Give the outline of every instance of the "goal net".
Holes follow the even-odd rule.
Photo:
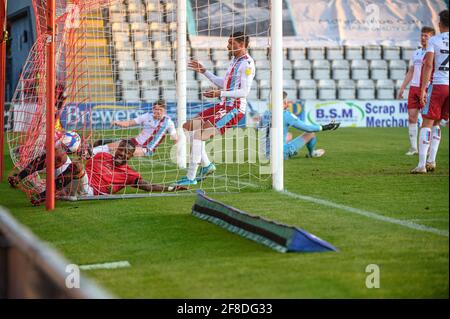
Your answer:
[[[198,60],[209,71],[228,81],[237,81],[227,71],[234,55],[227,50],[229,36],[239,30],[250,37],[249,55],[255,60],[256,70],[245,108],[235,125],[207,140],[202,149],[216,168],[215,172],[205,178],[196,178],[197,184],[189,188],[189,192],[199,189],[211,192],[236,192],[246,188],[264,188],[270,186],[270,164],[261,151],[257,126],[252,119],[258,104],[269,99],[270,83],[270,45],[269,41],[270,17],[269,0],[187,0],[186,10],[180,11],[175,0],[56,0],[56,96],[55,111],[57,118],[55,141],[65,132],[76,132],[81,138],[81,149],[114,154],[120,140],[132,140],[137,147],[128,165],[150,183],[168,185],[174,184],[187,174],[183,163],[190,165],[193,141],[189,134],[185,136],[182,126],[184,121],[192,119],[206,109],[223,102],[222,98],[206,98],[203,93],[217,87],[203,75],[186,67],[177,68],[177,59],[184,56],[185,61]],[[45,191],[45,171],[37,159],[45,156],[46,88],[46,49],[49,38],[47,31],[47,0],[33,0],[36,18],[37,39],[30,52],[12,100],[12,122],[7,136],[11,157],[17,172],[28,170],[19,186],[29,195]],[[187,45],[183,53],[178,52],[177,14],[185,14],[187,29]],[[124,183],[114,195],[123,197],[148,196],[153,194]],[[57,196],[76,198],[97,198],[80,191],[74,188],[57,189]],[[69,155],[70,161],[82,163],[84,168],[89,160],[75,153]],[[155,105],[164,104],[159,118],[154,111]],[[198,175],[203,168],[199,162]],[[144,130],[149,135],[142,137]]]

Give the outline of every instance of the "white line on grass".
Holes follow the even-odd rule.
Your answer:
[[[334,208],[363,216],[377,220],[399,225],[408,228],[431,233],[446,237],[449,237],[449,232],[446,230],[442,230],[435,228],[415,223],[410,220],[402,220],[389,217],[381,215],[368,211],[336,203],[326,200],[309,196],[294,193],[284,190],[279,193],[290,197]],[[244,182],[236,181],[232,179],[225,177],[221,176],[217,176],[217,178],[226,180],[236,184],[241,184],[252,187],[257,188],[261,187],[250,182]]]
[[[119,261],[117,262],[113,262],[97,264],[81,265],[78,267],[82,270],[89,270],[106,269],[110,269],[127,268],[131,266],[129,262],[127,261]]]
[[[279,193],[290,197],[305,201],[311,202],[317,204],[334,208],[378,220],[395,224],[412,229],[436,234],[441,236],[448,237],[450,233],[446,230],[442,230],[431,227],[426,226],[419,224],[406,220],[401,220],[381,215],[368,211],[344,205],[336,203],[330,201],[309,196],[302,195],[290,192],[286,190]]]

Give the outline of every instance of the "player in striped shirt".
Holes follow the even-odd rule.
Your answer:
[[[247,103],[247,97],[250,92],[252,83],[255,75],[255,63],[247,51],[249,41],[249,37],[242,32],[235,32],[229,37],[227,49],[233,57],[229,67],[224,78],[216,76],[210,72],[198,61],[190,61],[187,66],[203,75],[217,87],[203,93],[206,98],[221,98],[219,103],[203,111],[183,125],[188,137],[192,140],[191,159],[186,176],[176,183],[180,185],[193,185],[197,184],[197,178],[203,178],[216,170],[214,164],[210,162],[205,150],[205,141],[216,135],[224,134],[225,130],[238,124],[245,114]],[[197,176],[197,169],[201,162],[202,168],[198,177]]]
[[[159,100],[153,104],[152,113],[146,113],[134,119],[126,121],[113,121],[110,126],[118,126],[124,128],[141,125],[143,128],[139,135],[131,139],[136,148],[134,156],[151,156],[166,137],[167,132],[175,144],[178,138],[174,122],[166,114],[166,102],[163,100]],[[103,145],[99,145],[102,141],[94,144],[93,155],[94,155],[100,152],[107,152],[114,153],[121,141],[117,141]]]
[[[423,107],[422,113],[423,121],[419,136],[419,162],[416,168],[410,171],[413,174],[423,174],[429,171],[434,171],[436,166],[436,157],[440,142],[441,137],[440,122],[449,118],[449,11],[445,10],[439,13],[440,19],[439,24],[440,34],[430,38],[427,48],[427,52],[424,59],[424,68],[422,72],[421,93],[421,103]],[[431,84],[427,91],[427,85],[431,78]]]
[[[435,31],[434,28],[425,26],[421,30],[421,45],[414,53],[410,60],[408,72],[407,73],[397,96],[398,99],[403,99],[403,94],[407,85],[410,84],[410,87],[408,97],[408,118],[409,124],[408,128],[410,144],[410,148],[406,154],[409,156],[418,154],[417,138],[418,132],[418,121],[419,111],[422,107],[420,103],[421,74],[423,66],[423,62],[427,47],[428,41],[431,37],[435,35]]]

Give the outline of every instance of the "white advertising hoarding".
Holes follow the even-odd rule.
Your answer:
[[[328,123],[333,120],[341,123],[341,127],[408,127],[408,121],[407,101],[401,100],[368,100],[330,101],[308,100],[304,103],[305,111],[305,120],[310,123],[322,125]]]

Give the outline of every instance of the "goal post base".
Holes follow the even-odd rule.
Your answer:
[[[245,212],[224,204],[208,197],[202,191],[198,191],[197,199],[192,209],[192,214],[199,219],[205,220],[234,233],[283,253],[288,252],[315,252],[338,251],[335,247],[319,238],[299,228],[275,222],[256,215],[251,215]]]

